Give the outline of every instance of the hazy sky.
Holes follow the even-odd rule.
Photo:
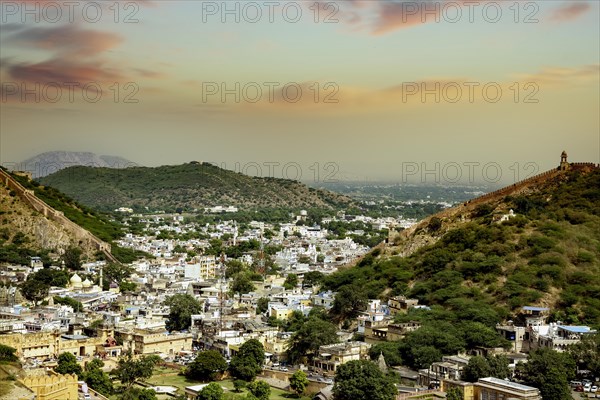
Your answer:
[[[90,151],[100,154],[117,155],[148,166],[203,160],[248,173],[286,177],[308,180],[339,179],[392,180],[417,179],[450,183],[458,177],[507,182],[557,166],[561,150],[567,150],[571,160],[600,162],[600,9],[598,1],[461,1],[244,1],[14,1],[0,0],[0,163],[18,162],[41,152],[55,150]]]

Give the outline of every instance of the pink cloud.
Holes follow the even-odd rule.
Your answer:
[[[122,43],[123,39],[121,36],[113,33],[79,28],[76,24],[45,28],[35,27],[19,31],[6,39],[8,43],[14,43],[24,46],[52,51],[65,56],[81,57],[82,56],[92,56],[106,51]]]
[[[550,17],[551,20],[558,22],[563,22],[572,21],[580,17],[592,9],[591,5],[587,2],[583,1],[576,1],[574,2],[564,3],[563,5],[553,11]]]

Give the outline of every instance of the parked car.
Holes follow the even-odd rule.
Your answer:
[[[574,390],[577,392],[583,392],[584,390],[584,389],[583,385],[577,385]]]
[[[598,386],[594,385],[592,385],[590,389],[591,394],[592,393],[596,393],[598,390]]]

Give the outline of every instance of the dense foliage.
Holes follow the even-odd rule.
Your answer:
[[[233,377],[247,381],[253,380],[262,370],[265,357],[264,348],[262,344],[257,339],[250,339],[240,346],[238,353],[232,358],[229,367],[231,374]]]
[[[360,361],[350,361],[339,366],[336,371],[333,392],[336,400],[392,400],[396,398],[397,390],[392,380],[387,376],[371,361],[362,360]]]
[[[214,350],[209,350],[207,351],[199,352],[193,362],[185,369],[185,374],[189,379],[203,381],[210,381],[215,379],[219,373],[224,372],[228,367],[227,362],[219,352]]]
[[[441,306],[472,321],[480,322],[490,327],[525,305],[536,304],[544,299],[557,305],[551,319],[574,324],[600,326],[600,171],[587,174],[571,173],[562,177],[567,181],[552,181],[540,187],[538,192],[518,197],[507,197],[499,201],[479,206],[469,216],[470,222],[451,225],[435,244],[422,247],[408,257],[389,255],[382,256],[379,248],[366,255],[354,268],[348,268],[324,278],[323,288],[339,291],[345,287],[358,288],[369,298],[379,298],[386,290],[386,296],[403,295],[417,299],[423,304]],[[503,223],[493,222],[510,209],[514,209],[516,216]]]
[[[169,317],[166,323],[166,329],[169,331],[180,331],[189,329],[191,322],[191,315],[198,314],[202,311],[202,304],[192,296],[187,294],[176,294],[166,299],[164,304],[170,307]]]
[[[75,374],[81,379],[83,376],[83,370],[81,366],[78,362],[76,358],[72,353],[64,352],[59,355],[57,365],[55,369],[56,372],[62,374]]]
[[[138,212],[147,212],[146,205],[152,210],[176,211],[200,209],[204,207],[226,204],[259,209],[269,207],[308,208],[312,207],[335,208],[352,203],[348,198],[323,190],[310,188],[296,181],[266,177],[262,178],[249,176],[220,168],[209,163],[190,163],[176,166],[162,166],[154,168],[142,167],[134,167],[123,169],[95,168],[78,166],[64,169],[41,179],[42,183],[59,189],[82,203],[99,210],[110,211],[118,207],[131,207]]]

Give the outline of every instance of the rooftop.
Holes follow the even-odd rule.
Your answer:
[[[560,325],[559,328],[560,328],[567,331],[575,333],[590,333],[593,331],[587,326],[568,326]]]
[[[536,388],[509,381],[504,380],[493,377],[489,377],[485,378],[480,378],[478,382],[488,383],[513,389],[521,391],[530,391],[537,390]]]

